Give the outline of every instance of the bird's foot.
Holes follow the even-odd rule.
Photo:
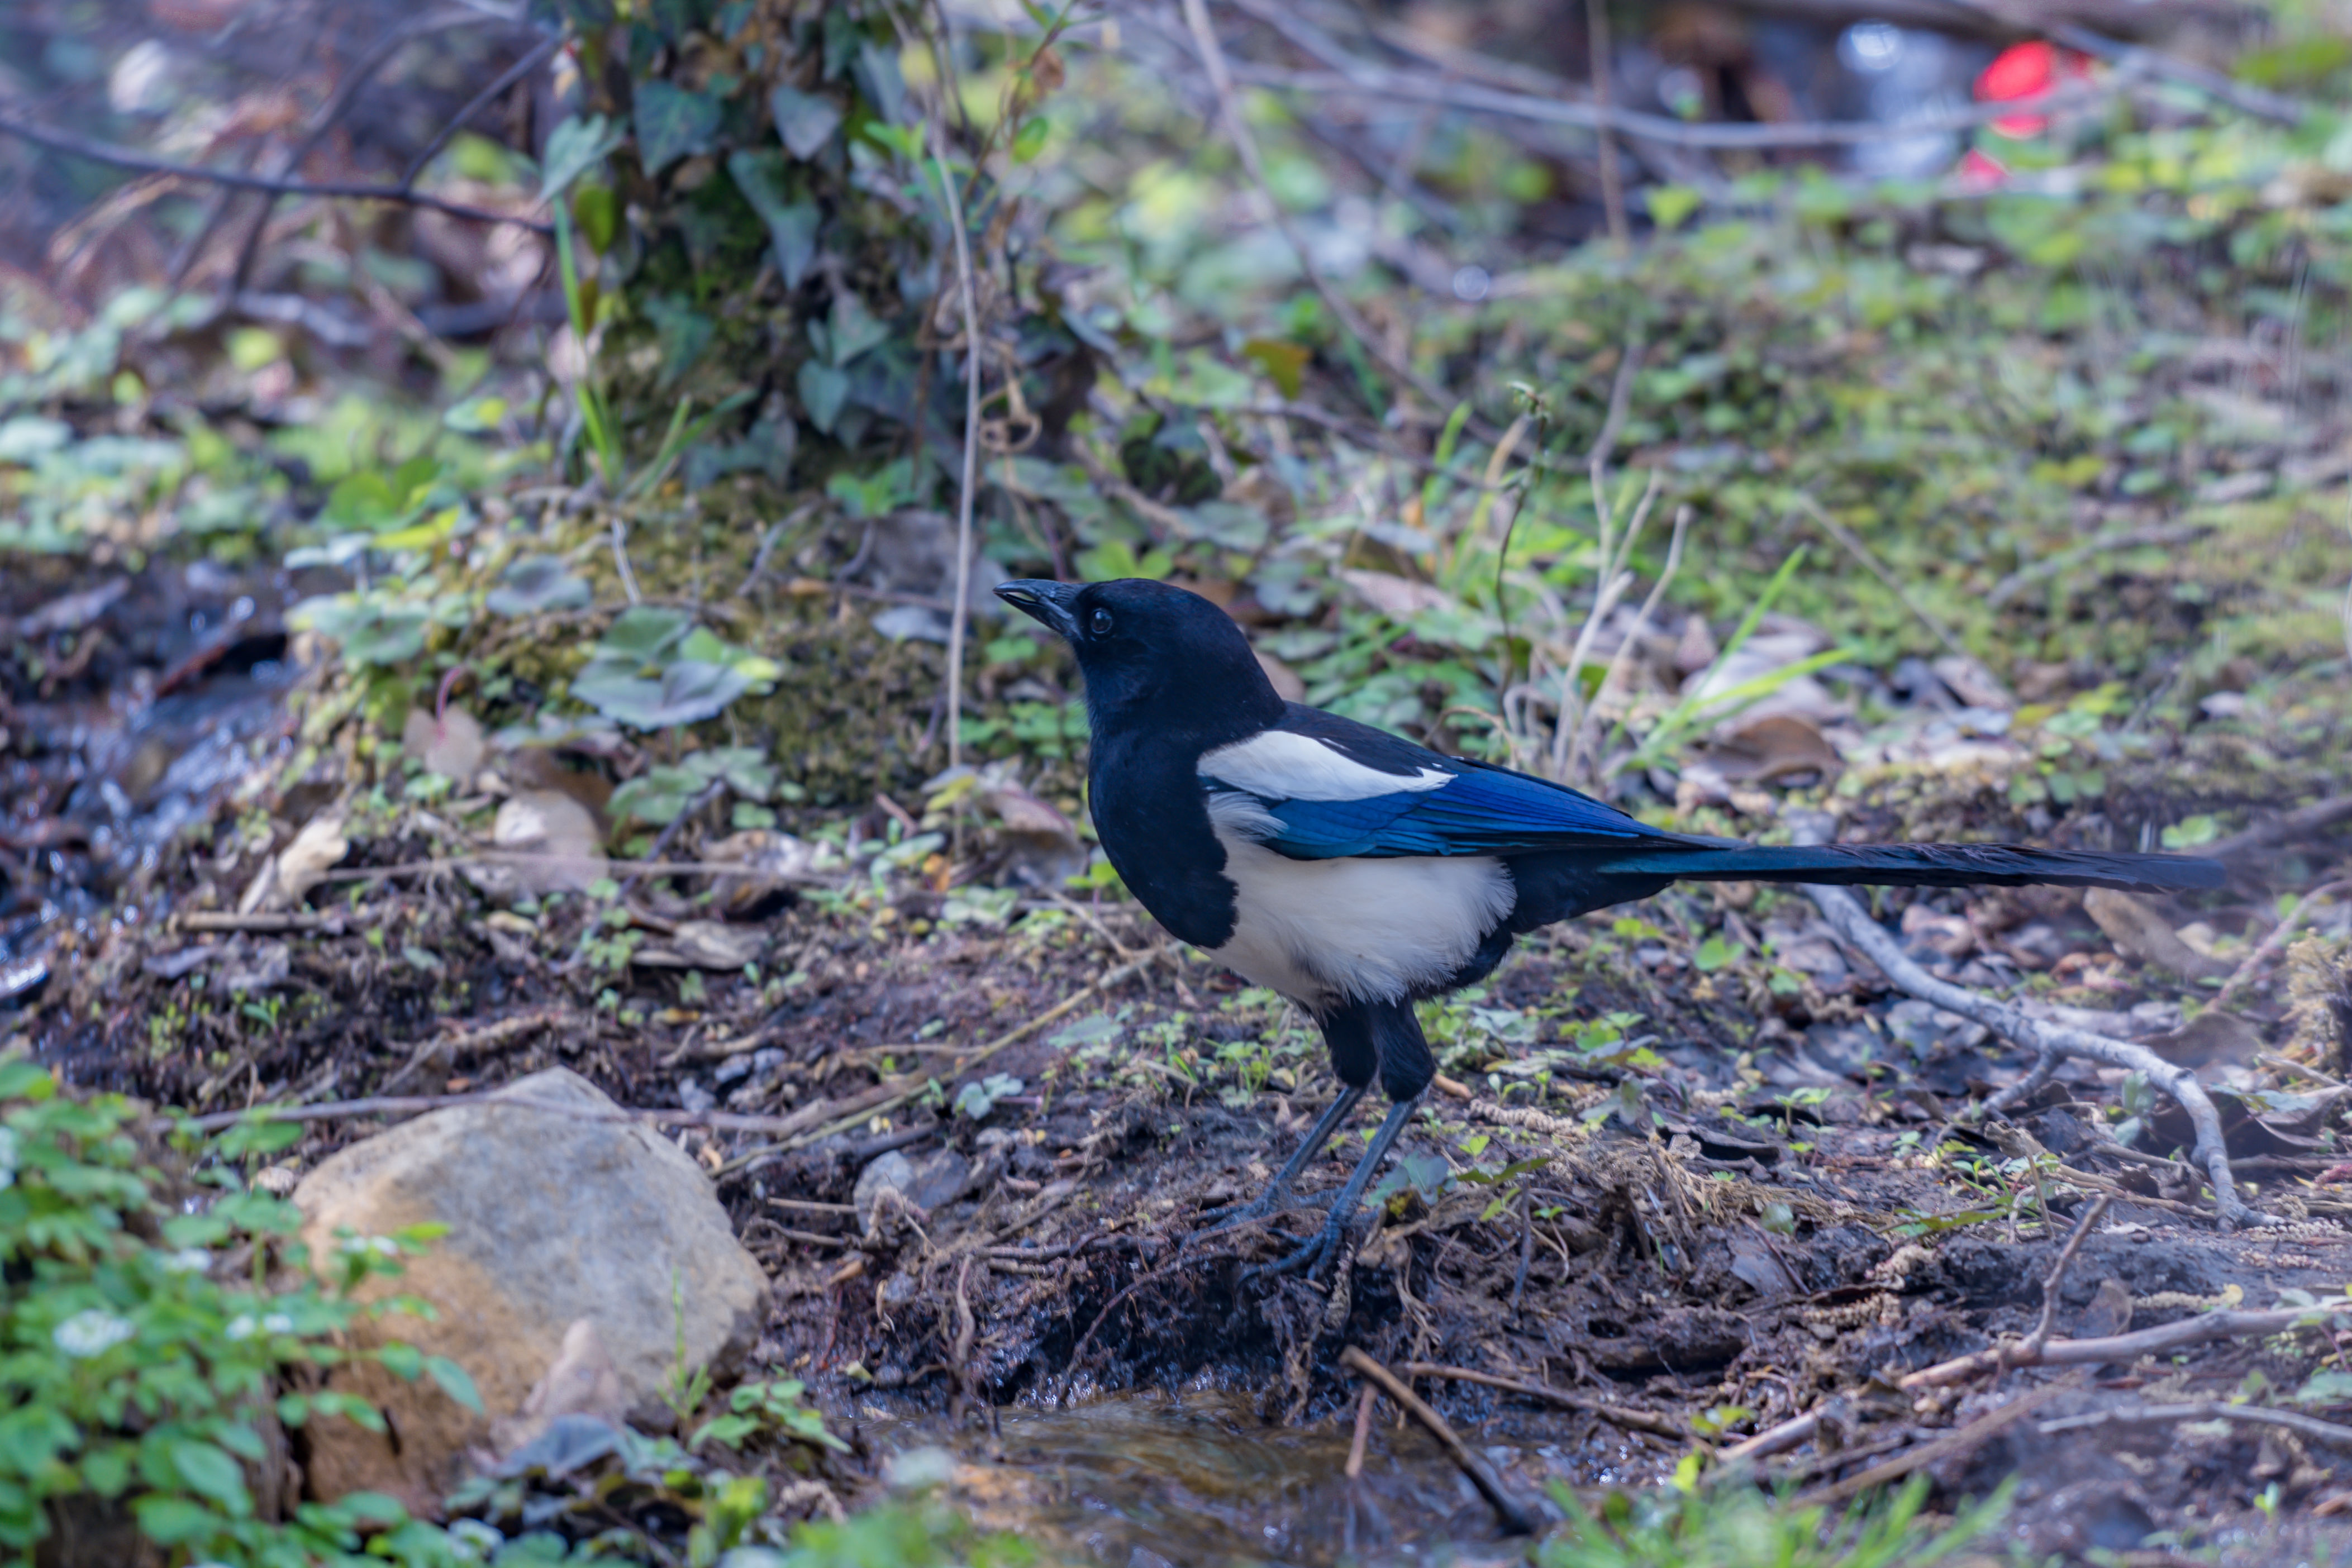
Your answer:
[[[1196,1235],[1227,1229],[1255,1220],[1266,1219],[1290,1209],[1321,1209],[1329,1207],[1330,1199],[1328,1195],[1301,1197],[1282,1187],[1271,1188],[1255,1199],[1207,1211],[1197,1218]]]
[[[1294,1251],[1272,1262],[1245,1270],[1239,1279],[1243,1284],[1263,1276],[1277,1276],[1303,1270],[1310,1275],[1325,1262],[1342,1254],[1349,1240],[1348,1216],[1335,1209],[1314,1237]]]

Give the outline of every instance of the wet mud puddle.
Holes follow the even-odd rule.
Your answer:
[[[1482,1564],[1520,1561],[1525,1542],[1500,1535],[1492,1511],[1434,1441],[1417,1427],[1398,1427],[1385,1402],[1375,1416],[1360,1477],[1347,1478],[1353,1414],[1313,1427],[1271,1427],[1259,1418],[1255,1400],[1233,1393],[1114,1396],[1070,1407],[1017,1406],[998,1410],[994,1440],[929,1419],[893,1419],[868,1406],[868,1437],[908,1479],[952,1470],[952,1500],[983,1528],[1019,1533],[1055,1568],[1222,1568],[1244,1564]],[[1655,1458],[1634,1451],[1485,1444],[1483,1450],[1509,1487],[1534,1501],[1553,1479],[1582,1484],[1624,1478],[1621,1464],[1648,1471]]]

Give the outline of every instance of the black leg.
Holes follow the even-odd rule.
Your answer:
[[[1220,1228],[1277,1213],[1290,1205],[1289,1186],[1320,1151],[1367,1092],[1366,1085],[1347,1085],[1323,1113],[1259,1197],[1244,1204],[1232,1206],[1202,1216],[1203,1229]]]
[[[1244,1278],[1314,1269],[1344,1244],[1350,1221],[1374,1173],[1408,1122],[1418,1103],[1417,1098],[1395,1103],[1333,1202],[1324,1226],[1305,1246],[1276,1262],[1250,1270]]]

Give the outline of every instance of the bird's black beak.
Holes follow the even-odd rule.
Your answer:
[[[1001,584],[993,591],[998,597],[1067,640],[1075,639],[1077,626],[1072,604],[1082,586],[1041,580],[1017,580]]]

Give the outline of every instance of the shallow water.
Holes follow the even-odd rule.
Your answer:
[[[1255,1400],[1229,1391],[1110,1396],[1070,1407],[1017,1406],[999,1410],[993,1442],[975,1430],[954,1433],[935,1420],[875,1420],[868,1431],[886,1454],[940,1445],[955,1453],[954,1500],[985,1527],[1021,1533],[1056,1568],[1214,1568],[1259,1563],[1334,1568],[1340,1564],[1496,1563],[1519,1560],[1525,1542],[1500,1535],[1489,1507],[1436,1444],[1416,1425],[1399,1429],[1385,1401],[1376,1414],[1362,1476],[1351,1482],[1344,1474],[1353,1427],[1348,1419],[1299,1428],[1270,1426],[1258,1419]],[[1551,1479],[1586,1485],[1633,1456],[1603,1438],[1610,1450],[1493,1443],[1483,1450],[1519,1495],[1538,1500]]]

